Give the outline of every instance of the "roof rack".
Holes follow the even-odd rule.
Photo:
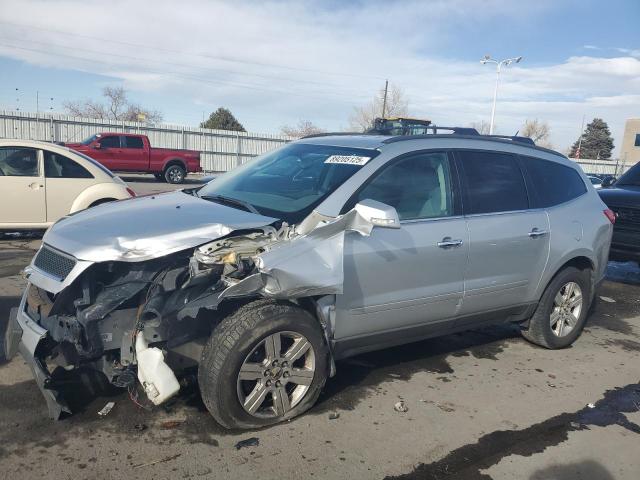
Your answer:
[[[511,142],[518,143],[530,146],[536,146],[534,141],[530,137],[497,135],[484,135],[479,133],[476,129],[468,127],[450,127],[430,126],[425,129],[432,130],[434,133],[418,135],[414,135],[394,136],[383,141],[383,143],[393,143],[406,140],[415,139],[425,139],[430,138],[434,135],[445,136],[449,134],[441,135],[438,131],[450,131],[452,135],[457,135],[469,137],[476,137],[479,139],[485,139],[510,140]]]

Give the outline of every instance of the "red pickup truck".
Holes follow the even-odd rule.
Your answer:
[[[201,172],[200,152],[188,150],[157,148],[151,147],[148,137],[143,135],[105,132],[93,135],[79,143],[64,143],[65,146],[84,154],[98,161],[110,170],[119,171],[153,173],[158,180],[164,180],[170,183],[182,183],[188,172]]]

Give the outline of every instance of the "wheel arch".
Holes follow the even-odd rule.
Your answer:
[[[596,278],[595,280],[596,264],[594,258],[588,251],[583,251],[581,252],[576,252],[572,255],[566,256],[555,265],[554,268],[549,270],[549,275],[544,278],[539,287],[537,296],[539,300],[549,284],[560,272],[569,267],[574,267],[580,270],[590,270],[591,286],[590,295],[592,299],[595,293],[595,288]]]
[[[185,171],[186,174],[187,170],[187,167],[186,162],[182,159],[177,157],[173,157],[166,160],[165,161],[162,168],[163,174],[170,166],[177,165],[181,166]]]

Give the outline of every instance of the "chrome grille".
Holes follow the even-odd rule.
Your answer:
[[[35,259],[34,264],[37,268],[48,274],[57,278],[62,281],[64,280],[74,267],[76,263],[76,260],[69,256],[55,250],[46,245],[44,245],[38,253]]]

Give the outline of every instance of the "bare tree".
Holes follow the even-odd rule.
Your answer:
[[[382,110],[384,99],[384,91],[378,94],[367,104],[361,107],[355,107],[349,119],[350,128],[355,131],[365,131],[373,126],[374,118],[382,116]],[[385,107],[385,118],[408,116],[408,101],[402,89],[395,85],[390,85],[388,90],[387,99]]]
[[[544,121],[540,121],[537,119],[527,119],[520,131],[520,135],[526,137],[531,138],[536,144],[550,149],[552,146],[549,141],[550,127],[548,123]]]
[[[109,120],[137,121],[152,124],[158,123],[162,121],[162,114],[158,111],[144,108],[137,104],[129,103],[126,90],[122,87],[105,87],[102,93],[107,102],[103,103],[88,99],[81,101],[67,101],[62,104],[69,114],[73,116]]]
[[[488,135],[490,130],[490,123],[484,120],[479,121],[470,123],[470,127],[473,128],[478,131],[479,134],[484,135]]]
[[[298,138],[306,136],[325,132],[324,130],[315,125],[313,122],[306,120],[300,120],[296,126],[291,126],[285,125],[281,127],[281,131],[283,135]]]

